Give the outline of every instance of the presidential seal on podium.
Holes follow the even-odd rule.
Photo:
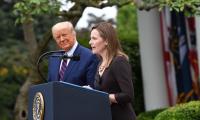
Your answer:
[[[33,109],[32,107],[33,113],[33,120],[43,120],[44,114],[44,101],[43,96],[41,92],[37,92],[34,97],[33,104]]]

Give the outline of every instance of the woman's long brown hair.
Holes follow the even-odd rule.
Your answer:
[[[99,33],[102,38],[106,41],[107,41],[108,45],[107,46],[108,54],[107,58],[108,56],[108,64],[110,64],[111,60],[112,62],[113,57],[120,55],[120,56],[124,56],[128,61],[128,57],[123,51],[121,45],[118,39],[116,31],[112,25],[113,24],[111,24],[107,22],[102,22],[98,24],[96,24],[96,25],[92,27],[91,32],[94,29],[96,29]]]

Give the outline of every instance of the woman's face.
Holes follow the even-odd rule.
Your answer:
[[[92,49],[92,51],[95,55],[96,54],[100,55],[106,51],[106,48],[107,44],[106,40],[105,40],[100,36],[99,32],[95,29],[94,28],[91,32],[90,37],[90,39],[89,43]]]

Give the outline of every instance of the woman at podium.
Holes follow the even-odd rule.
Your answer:
[[[136,116],[133,108],[132,107],[131,102],[133,99],[134,95],[134,91],[132,81],[132,74],[131,67],[128,60],[128,56],[123,52],[120,44],[115,30],[112,25],[112,24],[106,22],[102,22],[94,26],[91,31],[89,44],[91,45],[92,51],[93,53],[98,55],[100,59],[100,61],[97,72],[95,77],[95,81],[94,83],[95,89],[109,93],[109,98],[111,106],[112,118],[112,120],[136,120]]]

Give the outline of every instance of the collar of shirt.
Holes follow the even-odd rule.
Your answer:
[[[68,51],[66,52],[68,56],[72,56],[74,52],[78,45],[78,42],[76,40],[75,43],[72,48]],[[67,66],[69,64],[70,60],[71,59],[67,59]],[[64,60],[62,60],[60,65],[60,69],[63,61]]]
[[[76,40],[75,43],[72,48],[68,51],[66,52],[68,56],[72,56],[74,52],[78,45],[78,42]]]

